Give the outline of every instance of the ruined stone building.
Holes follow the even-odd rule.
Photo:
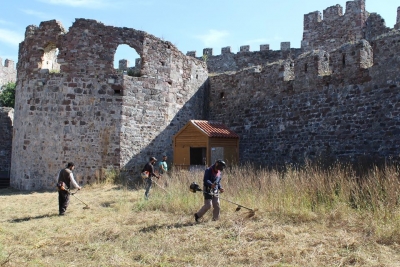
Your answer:
[[[265,165],[277,165],[328,156],[332,158],[354,160],[367,157],[374,159],[400,158],[400,7],[397,12],[397,24],[392,28],[386,27],[383,19],[377,14],[367,12],[364,0],[347,1],[345,10],[339,5],[328,7],[323,13],[315,12],[304,15],[304,31],[300,49],[291,48],[289,42],[282,43],[280,51],[271,51],[268,45],[260,45],[260,51],[250,51],[250,46],[242,46],[238,53],[232,53],[229,47],[222,48],[221,55],[213,55],[212,49],[204,49],[202,58],[193,51],[183,54],[173,45],[144,32],[132,29],[107,26],[93,20],[77,19],[67,32],[57,20],[42,22],[39,27],[29,26],[19,49],[18,74],[12,148],[11,186],[22,189],[53,188],[58,170],[69,161],[75,162],[78,182],[85,183],[100,179],[104,168],[127,168],[138,172],[149,156],[166,154],[172,159],[172,137],[190,120],[212,120],[222,122],[240,136],[240,162],[250,161]],[[114,53],[120,44],[130,45],[140,56],[140,71],[133,78],[113,69]]]
[[[0,59],[0,90],[1,92],[1,87],[11,82],[16,82],[17,72],[17,71],[14,66],[14,61],[7,59],[4,62],[4,66],[1,57]]]
[[[11,173],[11,185],[18,188],[31,189],[54,186],[55,175],[69,160],[76,163],[77,180],[84,183],[91,182],[101,177],[101,170],[107,168],[121,168],[138,169],[152,155],[160,155],[171,151],[171,137],[191,118],[203,119],[204,87],[208,77],[206,66],[203,62],[184,55],[173,45],[144,32],[132,29],[107,26],[93,20],[77,19],[67,32],[60,23],[54,20],[41,23],[39,27],[29,26],[26,31],[25,40],[20,44],[14,125]],[[141,57],[141,66],[140,77],[132,77],[118,73],[113,67],[114,55],[120,44],[130,45]]]

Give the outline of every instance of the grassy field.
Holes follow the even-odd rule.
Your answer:
[[[258,170],[248,167],[235,168],[225,171],[222,183],[226,191],[222,197],[258,211],[250,219],[245,209],[235,212],[236,206],[221,199],[221,220],[211,222],[211,211],[207,213],[200,223],[194,223],[193,214],[203,205],[202,193],[193,194],[189,190],[190,183],[195,181],[201,185],[203,172],[173,172],[169,179],[168,193],[156,187],[152,188],[150,200],[144,200],[144,189],[134,189],[126,184],[126,179],[111,172],[105,182],[85,187],[71,198],[70,205],[65,216],[58,216],[58,196],[56,191],[24,192],[8,189],[0,190],[0,266],[282,266],[400,266],[400,173],[398,167],[374,168],[362,180],[349,167],[337,166],[323,171],[317,167],[306,167],[301,170],[289,169],[284,172]],[[88,204],[89,209],[84,209],[85,205],[74,196]],[[112,182],[119,179],[120,186]]]

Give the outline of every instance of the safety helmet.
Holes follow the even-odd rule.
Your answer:
[[[219,159],[215,161],[217,162],[215,163],[219,163],[217,164],[224,166],[222,167],[226,167],[226,164],[223,160]]]

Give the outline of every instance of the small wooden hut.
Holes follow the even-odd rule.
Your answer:
[[[173,138],[174,167],[188,169],[194,168],[197,166],[201,168],[212,165],[217,159],[223,159],[229,165],[237,164],[239,159],[239,136],[222,123],[202,120],[190,120]]]

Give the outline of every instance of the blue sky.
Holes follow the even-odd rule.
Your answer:
[[[279,51],[281,42],[291,42],[291,47],[300,47],[303,30],[303,15],[315,11],[322,11],[327,7],[339,4],[345,9],[346,4],[345,0],[212,0],[191,1],[179,0],[0,0],[0,55],[3,65],[6,58],[17,62],[18,54],[18,44],[23,41],[25,30],[28,25],[39,25],[41,21],[45,21],[55,19],[61,22],[67,30],[77,18],[95,19],[107,25],[132,28],[145,31],[174,44],[184,53],[195,50],[198,56],[202,55],[203,48],[213,47],[214,56],[220,53],[222,47],[231,46],[232,52],[237,52],[242,45],[250,45],[250,51],[258,51],[260,44],[270,44],[270,49]],[[384,18],[387,26],[392,28],[396,22],[397,8],[400,4],[399,0],[366,0],[366,7],[369,12],[376,12]],[[132,63],[138,57],[135,51],[126,46],[120,46],[115,56],[116,60],[126,58]]]

